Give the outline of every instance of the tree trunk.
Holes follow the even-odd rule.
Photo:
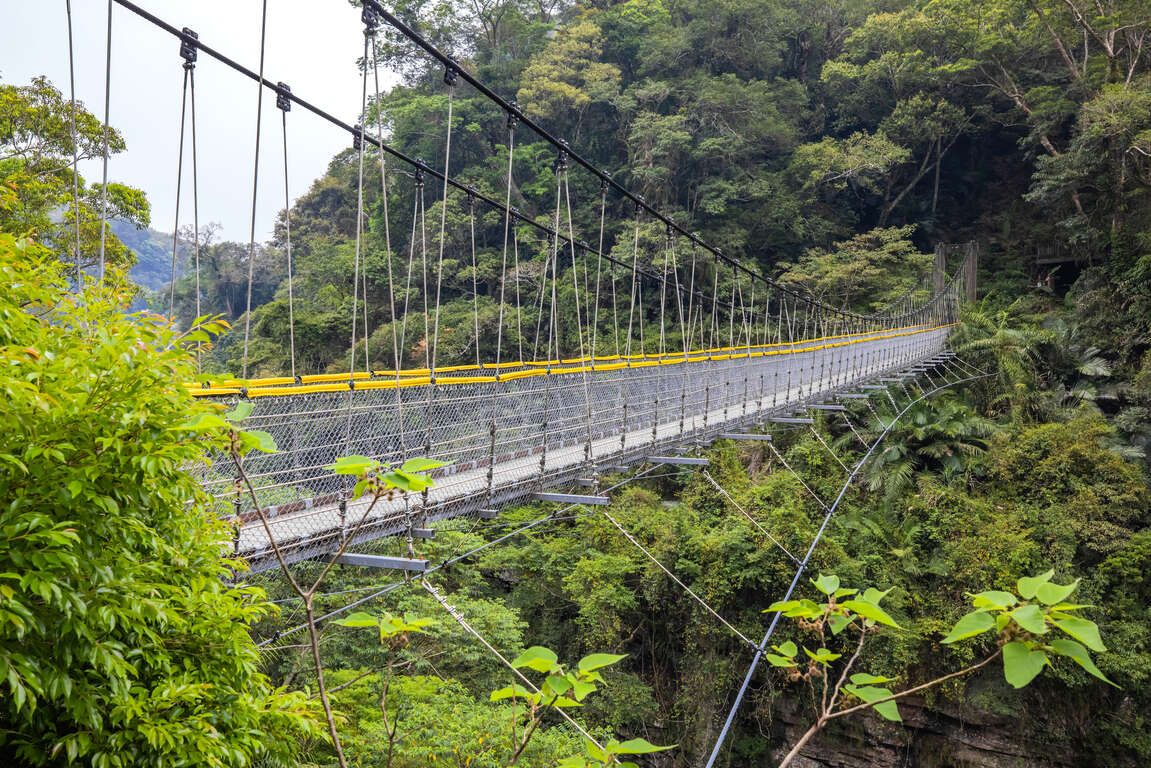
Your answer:
[[[303,598],[314,663],[316,668],[318,689],[321,701],[340,768],[348,768],[336,727],[335,721],[324,680],[323,669],[320,657],[319,642],[311,594],[305,594]]]
[[[929,149],[915,176],[890,203],[886,203],[881,213],[878,225],[881,227],[885,226],[890,215],[902,200],[918,183],[926,174],[931,169],[929,163],[931,156],[931,152]]]
[[[933,216],[936,213],[939,193],[942,152],[941,143],[941,139],[937,139],[936,146],[936,152],[937,156],[935,166],[932,203],[931,211]]]

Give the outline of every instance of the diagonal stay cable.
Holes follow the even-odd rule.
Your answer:
[[[445,569],[537,526],[552,521],[582,505],[569,504],[544,516],[527,522],[510,532],[459,555],[454,555],[423,572],[424,576]],[[360,605],[382,596],[398,588],[408,585],[412,581],[400,581],[388,585],[375,592],[316,618],[315,623],[320,623]],[[659,465],[652,465],[607,488],[602,492],[607,493],[639,479],[644,478],[656,469]],[[284,636],[307,629],[308,624],[304,623],[275,634],[271,637],[257,644],[257,647],[263,647]]]
[[[826,442],[814,427],[809,425],[809,429],[816,438],[827,451],[839,464],[843,468],[845,472],[851,472],[844,463]]]
[[[871,444],[866,441],[856,428],[855,426],[848,416],[846,410],[840,414],[849,428],[856,438],[863,444],[866,449],[870,449]]]
[[[894,425],[916,403],[944,389],[964,383],[991,376],[991,373],[962,379],[926,392],[899,411],[867,452],[856,464],[851,474],[843,484],[835,500],[827,511],[782,600],[786,601],[790,599],[828,525],[858,473],[870,458]],[[778,624],[781,613],[776,611],[763,639],[757,647],[755,654],[707,762],[704,768],[713,768],[763,654]]]
[[[420,579],[420,583],[458,624],[477,639],[510,670],[518,677],[535,693],[540,693],[539,688],[512,664],[477,631],[470,625],[462,614],[456,607],[449,604],[444,596],[432,585],[424,579]],[[553,708],[580,733],[600,750],[604,749],[603,745],[597,740],[584,728],[560,707]]]
[[[829,510],[827,504],[823,501],[821,497],[812,490],[803,479],[786,461],[782,455],[775,447],[771,441],[765,443],[782,464],[801,484],[805,489],[819,504],[825,510]]]
[[[740,505],[731,496],[710,474],[706,469],[701,473],[735,508],[764,534],[789,558],[798,565],[801,561],[795,556],[763,526]]]
[[[745,643],[753,649],[757,648],[754,642],[724,618],[706,601],[683,582],[671,571],[666,567],[628,532],[617,520],[604,510],[600,510],[601,514],[605,517],[638,549],[645,555],[670,578],[726,627],[736,635]]]

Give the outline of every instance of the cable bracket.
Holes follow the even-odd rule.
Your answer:
[[[286,113],[291,110],[291,90],[289,85],[283,82],[278,82],[276,86],[276,107]]]
[[[184,27],[181,33],[180,56],[185,60],[183,65],[185,69],[190,70],[194,68],[198,55],[198,34],[188,27]]]
[[[364,33],[366,37],[374,35],[379,24],[379,16],[375,8],[366,3],[362,7],[361,20],[365,27]]]

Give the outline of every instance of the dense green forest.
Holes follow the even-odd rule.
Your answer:
[[[900,723],[882,706],[827,723],[796,766],[1144,766],[1151,756],[1151,222],[1151,11],[1143,0],[638,0],[599,2],[404,0],[394,12],[625,186],[742,262],[847,310],[875,311],[928,270],[936,243],[978,242],[979,291],[949,343],[965,360],[995,375],[912,406],[844,498],[796,595],[835,605],[837,586],[889,592],[855,602],[868,685],[900,691],[978,666],[899,702]],[[99,185],[72,179],[67,100],[44,79],[0,86],[0,376],[6,402],[0,426],[0,749],[19,765],[584,766],[631,760],[648,767],[703,766],[750,659],[749,651],[600,514],[580,515],[523,533],[430,578],[433,588],[402,588],[308,634],[278,633],[379,583],[379,574],[315,565],[233,587],[230,531],[184,469],[208,445],[236,455],[268,445],[171,384],[196,376],[193,346],[206,375],[240,372],[243,324],[251,320],[250,373],[273,376],[289,371],[287,249],[290,223],[296,368],[302,374],[348,370],[356,247],[358,153],[349,146],[281,218],[270,243],[219,242],[206,226],[193,272],[189,232],[181,233],[179,279],[168,285],[169,236],[150,231],[146,191],[109,184],[117,234],[108,238],[109,280],[76,294],[73,266],[91,267],[99,236]],[[728,622],[758,638],[795,570],[766,532],[792,553],[808,545],[823,515],[797,476],[822,498],[832,497],[865,447],[855,430],[821,417],[817,432],[779,435],[774,448],[720,440],[709,449],[710,471],[731,499],[691,467],[614,493],[611,516]],[[371,365],[392,367],[392,328],[405,319],[388,299],[388,272],[402,275],[417,248],[438,249],[440,215],[445,219],[442,364],[495,358],[505,221],[499,210],[476,207],[474,266],[468,199],[426,184],[428,235],[417,245],[411,169],[389,160],[385,202],[378,158],[369,150],[364,168],[365,230],[361,258]],[[757,672],[718,765],[777,765],[820,715],[818,685],[853,652],[838,631],[818,650],[810,638],[833,616],[798,612],[781,626],[772,662]],[[396,34],[380,32],[378,61],[403,77],[363,115],[398,149],[435,167],[443,162],[448,96],[441,71]],[[507,191],[507,117],[467,86],[453,93],[452,174],[498,200]],[[442,609],[443,602],[559,699],[582,691],[576,717],[602,743],[633,744],[636,754],[588,755],[584,739],[549,706],[521,695],[510,672]],[[518,130],[511,204],[547,222],[556,199],[555,151]],[[420,551],[434,562],[498,537],[541,513],[529,504],[486,526],[446,524]],[[594,238],[600,223],[599,182],[571,173],[576,236]],[[632,257],[634,210],[609,199],[604,247]],[[1078,642],[1042,657],[1009,660],[1007,646],[1061,629]],[[534,289],[546,245],[529,226],[517,232],[527,288]],[[76,148],[82,158],[102,152],[101,121],[83,111]],[[176,323],[123,312],[142,296],[163,314],[174,291]],[[640,221],[640,259],[657,259],[663,229]],[[428,344],[418,332],[397,362],[419,368]],[[844,658],[788,666],[801,645]],[[396,295],[417,317],[421,288]],[[858,430],[874,436],[885,423],[865,414]],[[131,151],[112,130],[111,151]]]

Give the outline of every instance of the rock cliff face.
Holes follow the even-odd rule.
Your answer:
[[[1081,738],[1090,723],[1072,715],[1067,706],[1048,707],[1039,702],[1030,702],[1025,716],[1007,716],[936,700],[928,707],[922,698],[910,697],[899,704],[904,724],[890,723],[871,713],[845,718],[824,731],[808,744],[793,764],[796,768],[1057,768],[1137,765],[1110,753],[1102,760]],[[789,745],[796,743],[807,727],[803,712],[795,705],[777,701],[773,731],[781,747],[772,752],[774,766],[786,753]]]

